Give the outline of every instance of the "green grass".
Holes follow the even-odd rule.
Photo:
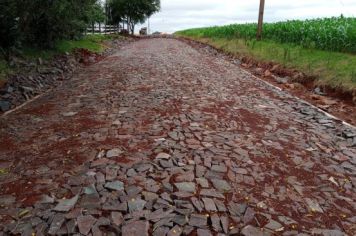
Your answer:
[[[104,51],[105,47],[102,43],[107,40],[117,37],[121,37],[116,35],[88,35],[78,40],[63,40],[56,42],[54,49],[47,50],[32,48],[25,47],[23,50],[23,55],[27,58],[38,58],[40,57],[44,59],[49,59],[55,55],[70,52],[75,49],[80,48],[87,49],[93,52],[97,52],[98,53]]]
[[[344,53],[305,48],[292,44],[285,44],[272,41],[260,41],[234,38],[232,39],[228,38],[214,37],[208,38],[202,37],[198,30],[195,37],[191,30],[188,37],[183,31],[175,34],[186,37],[209,44],[226,52],[234,54],[240,57],[248,56],[263,62],[273,62],[283,65],[287,68],[296,69],[317,78],[316,82],[321,85],[327,85],[336,88],[340,88],[345,91],[352,91],[356,89],[356,55]]]
[[[88,35],[83,38],[79,40],[64,40],[57,42],[55,49],[56,52],[61,53],[70,52],[74,49],[79,48],[87,49],[93,52],[97,52],[98,53],[102,52],[106,48],[103,44],[104,41],[115,39],[123,37],[123,36],[118,35],[114,34],[106,35],[102,35],[96,34],[98,35]]]
[[[114,36],[108,35],[88,35],[82,39],[78,40],[67,40],[59,41],[56,46],[55,50],[60,53],[70,52],[74,49],[78,48],[82,48],[87,49],[93,52],[102,52],[105,48],[101,43],[106,40],[110,39]]]

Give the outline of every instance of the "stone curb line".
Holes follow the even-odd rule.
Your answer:
[[[322,113],[328,117],[334,119],[334,120],[342,122],[342,124],[356,130],[356,126],[353,125],[347,122],[340,119],[329,113],[310,103],[296,96],[291,95],[291,94],[284,90],[262,79],[252,74],[252,73],[245,69],[240,66],[241,69],[255,78],[267,85],[273,88],[283,92],[291,96],[297,100],[298,101],[313,108]]]

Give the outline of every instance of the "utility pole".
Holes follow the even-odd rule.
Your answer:
[[[147,31],[148,35],[150,35],[151,31],[150,33],[150,18],[148,16],[148,33]]]
[[[258,23],[257,36],[257,40],[261,40],[262,38],[263,21],[264,12],[265,4],[265,0],[260,0],[259,16]]]

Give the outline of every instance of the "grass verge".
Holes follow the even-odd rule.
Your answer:
[[[289,44],[283,44],[270,41],[262,41],[239,39],[210,38],[206,38],[199,36],[192,36],[191,34],[188,36],[181,32],[175,34],[208,44],[214,47],[241,57],[251,57],[262,62],[272,62],[280,64],[287,68],[294,69],[301,71],[308,75],[312,76],[316,78],[316,84],[325,85],[345,91],[354,91],[356,88],[356,55],[336,52],[332,52],[313,49],[307,49],[300,46]]]
[[[67,40],[59,41],[56,46],[55,50],[59,53],[63,53],[72,51],[73,49],[80,48],[87,49],[93,52],[102,52],[105,48],[105,47],[102,43],[106,40],[112,39],[116,37],[120,37],[121,36],[113,35],[88,35],[83,38],[79,40]]]
[[[97,52],[97,53],[101,52],[106,48],[103,44],[104,40],[109,40],[118,37],[122,37],[117,35],[87,35],[81,39],[75,40],[63,40],[56,42],[55,47],[49,50],[44,50],[33,48],[29,48],[27,47],[23,49],[23,56],[27,58],[38,58],[40,57],[44,59],[49,59],[55,55],[70,52],[75,49],[80,48],[89,50],[93,52]]]

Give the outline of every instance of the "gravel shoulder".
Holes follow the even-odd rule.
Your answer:
[[[295,235],[299,233],[322,235],[354,235],[356,231],[355,205],[356,165],[356,131],[333,119],[286,93],[255,79],[252,75],[221,57],[196,49],[175,39],[145,39],[126,45],[114,54],[93,65],[77,70],[72,79],[8,115],[0,117],[0,235],[12,234],[63,235],[79,233],[83,235],[211,235]]]

